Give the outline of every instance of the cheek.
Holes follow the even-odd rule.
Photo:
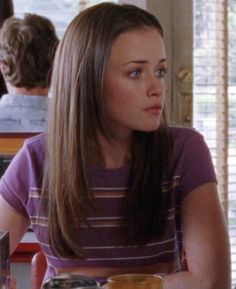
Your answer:
[[[123,108],[124,108],[130,104],[135,97],[135,93],[133,89],[130,89],[130,87],[122,82],[120,83],[118,79],[116,82],[111,81],[106,83],[105,90],[104,98],[105,100],[105,105],[107,109],[117,110]]]
[[[126,96],[121,90],[117,90],[116,93],[110,94],[110,95],[106,100],[106,104],[105,102],[106,108],[107,110],[111,112],[112,111],[117,113],[118,114],[124,112],[126,109],[131,107],[131,105],[129,97],[128,98],[126,93]]]
[[[168,91],[166,87],[166,83],[164,82],[162,86],[162,91],[161,95],[162,103],[164,103],[166,99],[166,95]]]

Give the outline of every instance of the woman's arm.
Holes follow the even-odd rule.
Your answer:
[[[0,229],[8,231],[10,236],[10,252],[12,253],[20,241],[29,226],[29,220],[24,217],[20,214],[6,202],[2,196],[0,194]]]
[[[190,193],[184,200],[181,208],[182,214],[184,247],[188,265],[188,272],[182,272],[164,277],[164,289],[231,289],[230,278],[231,273],[230,264],[230,254],[228,234],[224,216],[222,210],[219,200],[217,191],[216,184],[212,183],[208,183],[199,187]]]

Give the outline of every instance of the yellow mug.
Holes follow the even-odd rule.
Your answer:
[[[144,274],[134,273],[132,274],[124,274],[114,275],[109,277],[105,286],[106,288],[111,289],[162,289],[163,287],[162,280],[161,276],[150,274]]]

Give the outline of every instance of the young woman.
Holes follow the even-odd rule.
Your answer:
[[[156,18],[149,13],[134,6],[103,3],[92,7],[78,14],[69,26],[57,50],[52,78],[52,99],[48,133],[27,140],[0,181],[0,227],[10,231],[11,251],[15,248],[27,228],[31,224],[47,258],[48,268],[45,278],[66,271],[73,271],[105,281],[107,276],[119,273],[137,272],[163,274],[164,289],[230,289],[230,272],[229,245],[225,222],[217,194],[216,179],[209,151],[201,135],[193,129],[168,126],[165,117],[165,75],[167,71],[167,62],[162,28]]]

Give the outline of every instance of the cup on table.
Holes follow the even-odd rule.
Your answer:
[[[109,277],[106,284],[106,288],[111,289],[162,289],[163,287],[162,283],[162,279],[160,276],[151,274],[140,274],[137,273],[133,274],[124,274],[114,275]]]

